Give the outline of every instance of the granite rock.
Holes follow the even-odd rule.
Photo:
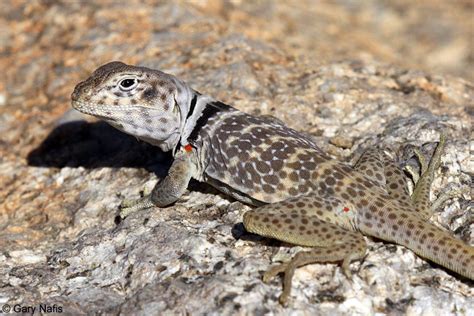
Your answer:
[[[334,158],[354,162],[364,149],[375,144],[384,147],[402,164],[413,165],[413,148],[421,147],[429,157],[441,132],[447,133],[449,141],[432,189],[433,200],[447,189],[457,189],[463,192],[440,206],[431,220],[467,242],[474,245],[474,216],[472,198],[472,120],[474,93],[471,58],[466,50],[466,25],[455,17],[464,17],[473,8],[461,0],[447,13],[443,2],[398,1],[396,5],[374,1],[358,6],[354,1],[303,2],[299,7],[271,1],[247,2],[215,0],[190,5],[152,1],[114,1],[108,4],[72,2],[14,1],[0,3],[0,64],[4,70],[0,93],[0,304],[31,306],[42,304],[61,306],[66,314],[228,314],[365,315],[371,314],[444,315],[451,314],[474,315],[473,283],[422,259],[406,248],[366,237],[369,250],[364,261],[352,263],[353,281],[346,279],[336,264],[314,264],[296,270],[291,303],[286,309],[277,303],[282,280],[264,284],[260,278],[271,263],[287,259],[301,249],[246,233],[241,223],[243,215],[250,207],[226,197],[205,184],[192,182],[187,193],[173,206],[142,211],[122,221],[116,217],[122,199],[136,198],[167,172],[172,156],[70,109],[69,96],[75,84],[100,65],[112,59],[157,68],[174,74],[189,82],[194,88],[255,115],[271,115],[311,137]],[[374,35],[369,36],[367,25],[384,26]],[[403,36],[390,45],[383,41],[393,34]],[[428,13],[441,18],[439,25],[426,19]],[[300,32],[307,21],[314,21],[314,27]],[[426,56],[427,48],[446,47]],[[426,36],[431,42],[427,46],[417,42]]]

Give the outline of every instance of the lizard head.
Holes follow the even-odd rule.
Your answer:
[[[178,143],[192,96],[192,91],[188,86],[171,75],[155,70],[143,67],[130,66],[120,62],[111,62],[100,67],[86,80],[77,84],[71,96],[73,108],[83,113],[95,116],[103,120],[122,131],[159,147],[165,151],[172,149]]]

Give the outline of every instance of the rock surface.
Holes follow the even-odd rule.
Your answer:
[[[472,81],[472,50],[464,50],[472,35],[460,17],[472,16],[472,6],[462,0],[445,12],[443,1],[411,5],[411,1],[399,1],[396,7],[371,0],[360,6],[351,1],[304,3],[296,7],[266,0],[256,4],[210,0],[196,5],[127,1],[104,5],[75,2],[12,2],[1,3],[0,63],[4,76],[0,87],[0,304],[31,306],[42,304],[61,306],[67,314],[109,313],[114,314],[297,314],[366,315],[370,314],[445,315],[449,314],[474,315],[473,283],[420,258],[406,248],[367,238],[369,250],[364,261],[353,263],[354,281],[347,280],[335,264],[315,264],[296,270],[291,306],[283,308],[277,302],[282,283],[277,279],[265,285],[260,278],[271,262],[285,260],[300,249],[245,233],[240,222],[249,207],[222,195],[204,184],[191,183],[189,192],[172,207],[147,210],[119,222],[116,217],[121,199],[138,197],[143,187],[151,188],[158,177],[165,175],[171,156],[69,109],[69,96],[75,84],[100,65],[113,59],[157,68],[185,79],[196,89],[253,114],[272,115],[296,129],[312,135],[322,148],[338,159],[353,161],[368,146],[379,144],[388,148],[402,163],[413,164],[413,148],[423,146],[429,156],[442,130],[449,136],[448,148],[433,186],[433,198],[451,187],[465,192],[439,207],[432,220],[468,243],[474,244],[474,216],[471,192],[474,163],[472,159],[472,124],[474,89]],[[367,39],[369,24],[380,32]],[[381,43],[390,35],[402,35],[391,43]],[[427,35],[430,46],[416,42]],[[438,25],[427,16],[441,17]],[[314,28],[303,28],[308,21],[313,21]]]

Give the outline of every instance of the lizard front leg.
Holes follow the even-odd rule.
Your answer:
[[[196,167],[192,160],[192,152],[186,151],[180,151],[176,156],[167,176],[156,184],[151,193],[138,200],[128,203],[126,202],[122,203],[120,211],[120,217],[124,218],[132,213],[155,206],[164,207],[169,205],[177,201],[182,196],[186,189],[190,180],[196,174]]]

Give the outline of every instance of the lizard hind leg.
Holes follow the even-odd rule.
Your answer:
[[[370,148],[365,151],[354,166],[354,170],[362,174],[366,177],[383,187],[391,197],[400,201],[406,205],[406,206],[411,205],[411,199],[408,190],[407,182],[402,170],[395,162],[395,161],[386,154],[381,149],[374,147],[375,148]]]
[[[445,149],[446,137],[444,134],[441,134],[439,143],[427,167],[425,165],[424,159],[418,151],[417,155],[422,165],[422,174],[415,186],[411,199],[416,209],[423,218],[427,219],[431,217],[432,213],[432,209],[430,206],[430,192],[431,184],[433,180],[435,172],[438,168],[441,162],[441,157]]]
[[[343,261],[342,266],[344,274],[350,279],[351,275],[349,267],[350,262],[354,260],[360,259],[364,256],[366,249],[365,241],[361,237],[361,240],[355,243],[336,245],[329,247],[318,247],[314,248],[309,251],[303,251],[299,252],[288,262],[276,265],[268,269],[264,274],[263,281],[267,283],[274,277],[280,273],[284,273],[283,286],[283,290],[279,298],[279,302],[284,305],[286,304],[291,293],[292,281],[296,268],[309,264],[316,263],[338,261]]]
[[[382,161],[382,154],[380,149],[375,147],[371,147],[366,150],[363,153],[354,166],[354,170],[362,174],[380,186],[385,187],[386,185],[386,181],[384,173],[384,167]]]
[[[403,172],[402,168],[391,158],[387,154],[383,153],[383,159],[384,167],[386,182],[386,188],[388,192],[391,197],[405,203],[405,205],[411,205],[411,198],[408,189],[407,179]]]
[[[366,249],[365,239],[359,233],[323,220],[318,214],[317,209],[298,207],[301,203],[301,198],[295,198],[286,201],[265,205],[244,214],[244,225],[247,231],[302,246],[313,247],[310,251],[303,251],[296,254],[293,259],[288,262],[270,268],[264,275],[264,281],[267,282],[279,273],[284,273],[283,291],[279,299],[281,303],[285,305],[290,295],[292,279],[296,268],[313,263],[342,261],[343,272],[350,278],[349,265],[351,261],[360,259],[365,255]]]

